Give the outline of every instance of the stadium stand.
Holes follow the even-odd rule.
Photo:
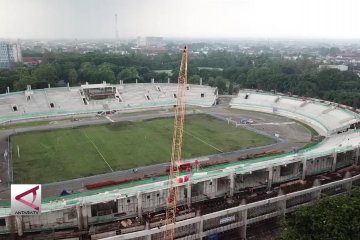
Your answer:
[[[3,94],[0,95],[0,123],[37,118],[94,113],[112,111],[127,111],[137,109],[146,108],[172,107],[175,103],[175,97],[177,89],[177,84],[168,84],[158,83],[150,84],[144,83],[134,84],[112,85],[104,83],[93,85],[83,85],[82,87],[66,88],[51,88]],[[203,107],[209,107],[215,104],[217,96],[217,89],[206,86],[194,85],[189,85],[186,94],[188,104]],[[117,93],[119,97],[116,97]]]
[[[259,111],[276,114],[288,117],[307,123],[322,135],[327,136],[351,128],[353,124],[360,122],[360,118],[358,114],[343,108],[339,107],[334,103],[322,101],[315,99],[304,99],[262,92],[257,92],[253,90],[243,90],[238,93],[237,97],[232,99],[230,106],[233,108],[248,110]]]

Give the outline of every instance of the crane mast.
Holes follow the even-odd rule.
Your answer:
[[[169,181],[167,200],[166,217],[165,221],[166,227],[164,238],[166,240],[173,240],[175,237],[175,228],[177,207],[178,189],[178,183],[177,181],[179,176],[181,160],[183,138],[183,134],[185,114],[185,93],[187,81],[187,64],[188,50],[185,45],[182,52],[182,56],[179,74],[178,78],[178,82],[176,98],[176,103],[174,125],[174,129],[172,145],[172,151],[170,168]]]

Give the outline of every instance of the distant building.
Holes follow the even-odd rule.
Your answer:
[[[42,58],[40,57],[23,57],[23,63],[24,65],[33,66],[38,65],[42,62]]]
[[[146,45],[149,46],[161,46],[163,43],[163,38],[161,37],[146,37]]]
[[[11,43],[0,42],[0,69],[7,69],[11,67],[12,63],[17,63],[22,62],[22,56],[20,46],[19,44],[15,44]]]
[[[341,71],[348,71],[348,66],[344,65],[320,65],[319,68],[320,70],[325,69],[337,69]]]
[[[148,37],[144,38],[142,37],[138,37],[137,40],[137,46],[142,47],[156,47],[163,46],[163,37]]]

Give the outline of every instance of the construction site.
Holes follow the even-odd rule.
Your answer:
[[[0,120],[4,127],[11,123],[38,120],[60,119],[64,117],[87,117],[79,121],[60,121],[60,125],[9,128],[2,131],[0,149],[4,156],[1,164],[0,239],[129,239],[144,240],[167,239],[259,239],[259,234],[271,235],[274,226],[286,215],[303,206],[311,205],[322,198],[347,193],[360,186],[360,116],[357,109],[331,102],[278,93],[244,89],[234,96],[219,96],[217,89],[201,85],[187,84],[187,47],[182,52],[178,84],[165,83],[129,84],[110,85],[106,83],[94,85],[88,84],[74,88],[60,88],[32,90],[30,85],[26,91],[0,95]],[[100,174],[94,176],[42,184],[43,201],[40,215],[11,215],[9,186],[13,181],[12,149],[9,138],[16,133],[61,128],[73,128],[78,126],[133,119],[146,120],[161,116],[174,117],[173,139],[168,163]],[[217,118],[232,127],[244,128],[273,139],[274,143],[262,146],[188,159],[183,158],[184,123],[191,111],[204,113]]]

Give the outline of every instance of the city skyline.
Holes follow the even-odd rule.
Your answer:
[[[0,0],[1,7],[0,12],[0,38],[40,38],[55,39],[59,38],[68,39],[108,39],[115,38],[114,14],[118,14],[118,29],[120,38],[132,38],[138,36],[161,36],[169,38],[273,38],[328,39],[360,39],[360,29],[356,28],[356,23],[360,21],[360,17],[356,12],[360,7],[360,2],[355,0],[327,0],[306,1],[294,0],[290,1],[280,0],[269,1],[261,0],[199,0],[195,1],[185,0],[181,1],[175,0],[166,1],[162,0],[79,0],[75,1],[65,0],[55,0],[51,1],[41,0]]]

